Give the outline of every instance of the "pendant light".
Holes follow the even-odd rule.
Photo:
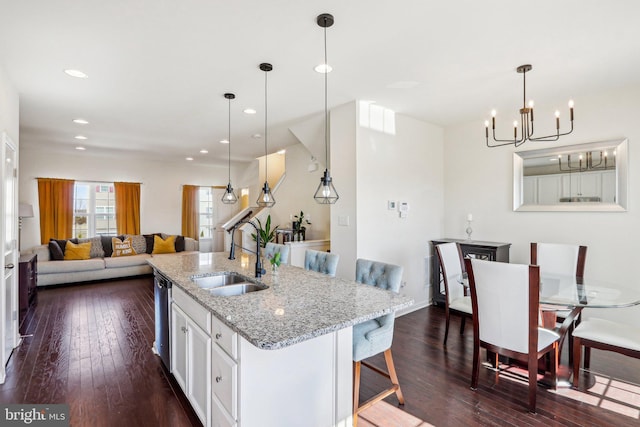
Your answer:
[[[225,192],[222,197],[222,202],[225,204],[235,204],[238,200],[231,183],[230,172],[231,164],[230,160],[231,150],[231,129],[230,131],[231,123],[231,100],[236,98],[233,93],[225,93],[224,96],[228,101],[228,183]]]
[[[329,170],[328,141],[328,107],[327,96],[328,90],[327,75],[331,68],[328,64],[327,57],[326,28],[333,25],[334,19],[332,15],[327,13],[317,16],[317,24],[324,29],[324,63],[320,66],[316,67],[316,71],[324,73],[324,102],[325,124],[324,128],[325,150],[325,170],[323,176],[320,180],[320,183],[314,195],[316,202],[320,204],[335,204],[339,198],[339,196],[332,182]]]
[[[262,63],[259,66],[260,70],[265,71],[265,124],[264,135],[265,157],[265,181],[262,189],[257,201],[257,205],[261,207],[271,207],[275,205],[275,200],[268,183],[268,172],[267,165],[268,161],[267,156],[267,73],[273,69],[272,65],[268,63]]]

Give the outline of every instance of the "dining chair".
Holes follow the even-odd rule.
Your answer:
[[[541,243],[532,242],[530,248],[530,258],[531,264],[540,266],[540,275],[574,276],[577,278],[583,278],[585,266],[587,247],[573,244]],[[540,308],[542,316],[546,312],[554,312],[556,320],[560,323],[564,322],[571,312],[571,308],[546,304],[542,304]],[[577,316],[575,322],[571,323],[568,329],[569,343],[569,360],[572,361],[573,357],[573,342],[571,338],[575,325],[581,321]],[[560,343],[560,351],[561,351],[564,338],[563,336]]]
[[[339,258],[338,254],[307,249],[305,252],[305,260],[304,265],[305,269],[319,272],[334,277],[336,273]]]
[[[265,245],[264,255],[266,259],[271,259],[276,253],[280,253],[280,260],[281,264],[288,264],[289,255],[290,249],[290,245],[279,244],[270,242]]]
[[[463,257],[461,248],[459,244],[455,242],[443,243],[435,246],[441,269],[445,295],[445,333],[443,345],[446,346],[450,322],[450,314],[453,313],[461,316],[460,334],[463,334],[465,325],[466,318],[472,316],[471,298],[466,293],[464,286],[459,283],[459,279],[462,275],[463,271]]]
[[[384,398],[395,393],[400,404],[404,404],[404,398],[400,387],[392,357],[391,348],[393,337],[395,316],[392,312],[383,316],[357,324],[353,328],[353,362],[354,366],[353,407],[353,426],[357,427],[358,414]],[[363,259],[356,259],[356,282],[366,284],[397,293],[400,289],[403,269],[401,266]],[[391,380],[392,385],[359,406],[359,396],[361,365],[368,367],[377,373]],[[368,358],[383,352],[387,368],[387,372],[364,361]]]
[[[640,328],[636,322],[632,323],[624,320],[620,321],[616,321],[595,317],[587,317],[590,310],[593,313],[595,309],[585,309],[583,319],[575,328],[573,332],[573,388],[577,389],[579,385],[579,377],[582,354],[582,347],[584,347],[584,369],[590,369],[590,356],[592,348],[619,353],[628,356],[640,359]]]
[[[554,388],[558,362],[558,346],[560,337],[557,332],[538,327],[539,284],[539,267],[526,265],[504,263],[474,259],[464,259],[470,285],[473,313],[474,344],[471,389],[477,390],[480,362],[480,347],[496,354],[496,367],[498,354],[517,360],[526,362],[528,373],[528,410],[535,414],[537,385],[538,361],[548,353],[550,357],[549,370],[553,379]]]

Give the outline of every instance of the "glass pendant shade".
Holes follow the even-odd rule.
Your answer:
[[[270,207],[274,206],[276,202],[271,190],[267,181],[266,180],[259,196],[257,200],[257,205],[261,207]]]
[[[320,204],[332,204],[336,203],[339,198],[339,196],[332,182],[332,179],[328,170],[329,169],[325,169],[323,177],[320,179],[320,183],[314,195],[316,202]]]
[[[225,192],[222,197],[222,202],[225,204],[232,204],[236,203],[238,199],[232,187],[231,182],[229,182],[226,188]]]

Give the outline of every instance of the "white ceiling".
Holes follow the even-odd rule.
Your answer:
[[[323,59],[323,31],[315,22],[318,13],[333,13],[336,24],[327,30],[328,58],[334,70],[329,76],[329,107],[360,99],[371,100],[402,114],[443,126],[478,120],[479,143],[483,143],[482,123],[493,106],[515,111],[522,102],[521,76],[514,71],[519,64],[532,63],[534,70],[527,74],[527,92],[541,107],[546,97],[556,99],[575,98],[578,113],[581,95],[640,83],[640,3],[636,0],[483,0],[347,0],[306,1],[294,0],[111,0],[50,0],[30,1],[0,0],[0,63],[20,93],[20,143],[25,146],[73,148],[80,143],[73,137],[81,133],[90,139],[81,143],[93,154],[122,149],[131,153],[176,159],[192,155],[199,162],[214,163],[226,158],[227,146],[217,142],[227,136],[227,101],[222,94],[233,91],[237,97],[232,103],[232,159],[249,160],[264,153],[264,141],[250,136],[264,131],[264,73],[258,69],[259,62],[272,62],[274,69],[268,76],[269,153],[296,142],[286,126],[323,111],[323,76],[312,69]],[[62,72],[69,67],[87,72],[89,79],[71,78]],[[241,113],[245,107],[255,107],[259,113],[251,117]],[[91,122],[84,127],[71,122],[79,116]],[[207,155],[198,154],[204,148],[211,152]]]

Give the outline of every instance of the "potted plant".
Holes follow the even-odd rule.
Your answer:
[[[277,273],[277,270],[281,263],[281,253],[276,251],[270,259],[270,262],[272,266],[272,269],[273,273]]]
[[[304,217],[303,211],[300,211],[300,214],[294,216],[294,220],[292,224],[293,228],[294,236],[297,235],[300,240],[303,240],[302,236],[304,236],[306,229],[305,225],[311,225],[310,221]]]
[[[264,228],[261,222],[257,217],[256,220],[259,226],[260,240],[260,245],[263,249],[267,243],[275,240],[276,232],[279,226],[275,226],[272,230],[271,227],[271,219],[270,215],[268,215],[265,223]],[[250,234],[255,242],[258,236],[255,233]]]

